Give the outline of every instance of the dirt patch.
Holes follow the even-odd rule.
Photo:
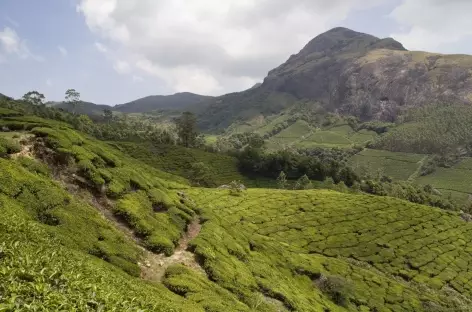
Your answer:
[[[154,281],[161,281],[168,267],[175,264],[181,264],[195,270],[205,275],[205,272],[195,259],[195,255],[191,252],[187,250],[190,241],[196,237],[197,237],[201,229],[201,225],[198,218],[196,218],[187,226],[187,230],[181,238],[173,255],[169,257],[162,255],[157,255],[147,251],[145,253],[145,260],[141,264],[142,272],[141,277],[144,279]]]
[[[21,151],[17,153],[11,154],[10,157],[12,159],[16,159],[20,157],[25,157],[33,159],[34,158],[33,153],[33,148],[34,144],[32,142],[28,142],[27,144],[21,145],[22,147]]]

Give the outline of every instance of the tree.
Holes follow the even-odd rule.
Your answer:
[[[108,122],[111,122],[113,119],[113,112],[109,109],[104,109],[103,111],[103,115],[104,119]]]
[[[74,89],[68,89],[65,94],[65,101],[66,103],[71,105],[72,106],[73,114],[77,113],[76,112],[77,105],[80,101],[80,93],[78,92]]]
[[[30,104],[38,106],[44,104],[45,96],[42,94],[36,91],[30,91],[24,95],[23,98],[24,101]]]
[[[279,189],[285,189],[287,183],[286,174],[282,171],[281,171],[277,179],[277,185]]]
[[[210,168],[202,162],[196,162],[191,165],[189,169],[189,176],[188,176],[190,181],[197,186],[211,187],[215,186],[215,182],[213,181]]]
[[[196,139],[198,134],[196,123],[196,118],[194,114],[190,112],[183,112],[181,116],[175,120],[177,131],[181,144],[186,147],[194,147],[196,143]]]
[[[311,182],[306,174],[304,175],[298,179],[295,185],[295,189],[298,190],[305,190],[310,189],[313,187]]]

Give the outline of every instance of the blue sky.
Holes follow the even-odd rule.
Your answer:
[[[90,0],[1,0],[0,8],[0,92],[15,97],[20,97],[29,90],[37,90],[45,94],[48,100],[62,100],[66,89],[75,87],[81,94],[83,100],[104,104],[119,104],[152,94],[170,94],[183,91],[214,95],[242,90],[263,79],[267,72],[301,49],[306,42],[318,34],[335,26],[343,26],[382,37],[393,36],[408,48],[448,53],[471,53],[472,22],[468,16],[472,9],[470,1],[458,0],[335,0],[328,2],[321,0],[295,0],[290,2],[278,0]]]

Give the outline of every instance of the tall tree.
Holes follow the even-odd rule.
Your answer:
[[[33,105],[40,105],[44,104],[45,96],[42,94],[36,91],[30,91],[24,95],[23,98],[24,101],[29,103]]]
[[[104,119],[108,122],[111,122],[113,119],[113,112],[109,109],[104,109],[103,111],[103,115]]]
[[[177,127],[177,131],[181,144],[186,147],[195,147],[196,141],[198,134],[196,122],[197,122],[196,116],[190,112],[183,112],[181,116],[175,119],[176,127]]]
[[[65,102],[71,105],[73,110],[73,115],[74,113],[75,115],[77,106],[80,101],[80,93],[78,92],[74,89],[68,89],[65,94]]]

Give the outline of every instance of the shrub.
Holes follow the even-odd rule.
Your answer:
[[[287,184],[287,181],[285,173],[282,171],[281,171],[277,179],[277,187],[280,189],[285,189]]]
[[[4,157],[9,154],[12,154],[20,152],[22,148],[21,149],[21,145],[17,142],[12,140],[8,140],[0,137],[0,157]]]
[[[240,181],[232,181],[229,185],[229,191],[230,195],[235,196],[241,196],[245,188],[243,184],[242,185]]]
[[[146,248],[155,253],[163,253],[167,256],[171,256],[173,254],[174,250],[174,244],[167,238],[163,236],[159,233],[154,233],[146,239],[145,244],[146,244]]]
[[[321,276],[317,282],[317,284],[321,291],[327,295],[333,302],[340,306],[346,307],[348,304],[350,296],[352,292],[352,286],[347,280],[342,277],[338,276]]]
[[[299,190],[303,190],[312,189],[313,187],[313,186],[310,180],[306,174],[304,175],[298,179],[295,185],[294,189]]]
[[[24,168],[31,172],[39,174],[44,176],[48,176],[50,175],[50,171],[48,167],[44,164],[36,160],[26,157],[18,157],[17,160],[23,168]]]

